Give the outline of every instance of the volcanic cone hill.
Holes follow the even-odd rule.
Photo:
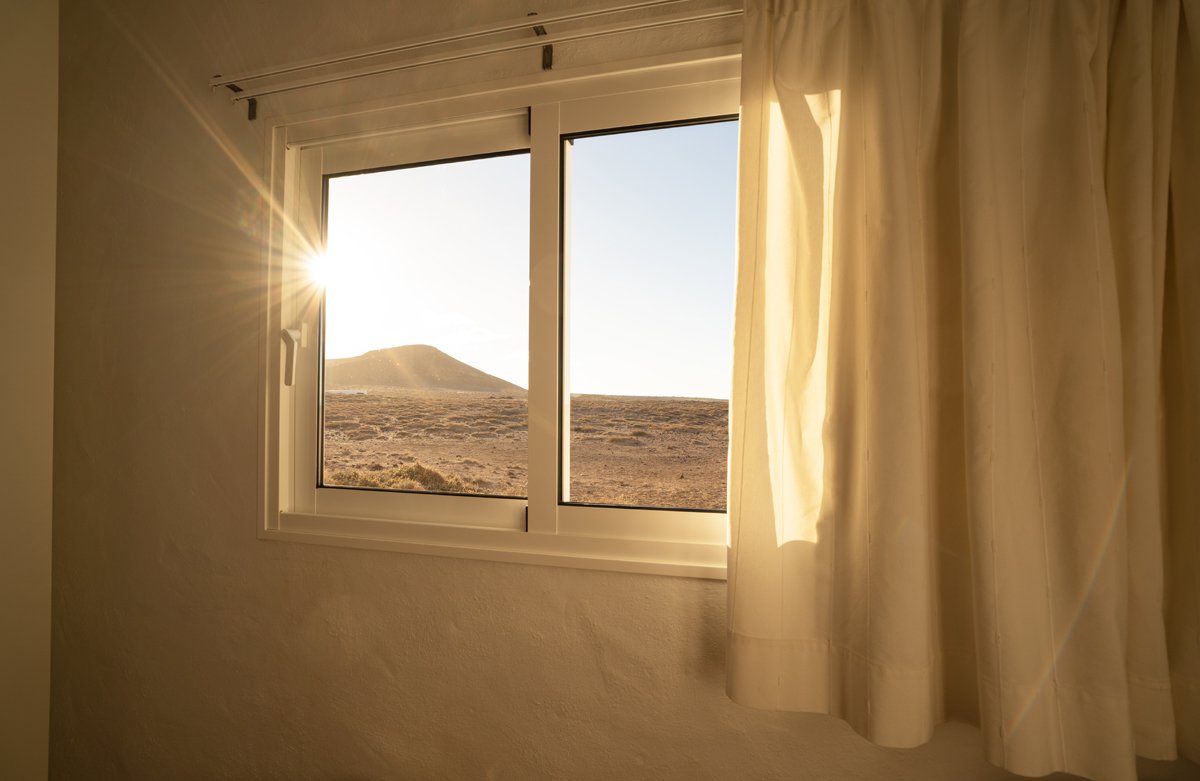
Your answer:
[[[460,361],[429,345],[409,345],[371,351],[357,357],[328,360],[325,366],[326,387],[341,388],[368,386],[383,386],[408,389],[512,393],[524,393],[524,389],[514,384],[488,374]]]

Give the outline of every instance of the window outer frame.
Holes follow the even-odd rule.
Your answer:
[[[302,116],[272,118],[267,163],[272,201],[263,328],[264,375],[262,512],[257,531],[260,538],[539,564],[724,579],[728,528],[725,513],[563,504],[559,499],[559,412],[566,383],[561,383],[562,254],[563,136],[738,114],[740,56],[728,46],[721,50],[575,73],[549,74],[473,90],[445,91],[369,107],[351,107]],[[523,499],[390,492],[316,487],[319,306],[305,299],[303,259],[322,243],[323,182],[326,175],[515,149],[518,126],[530,151],[529,496]],[[295,385],[284,387],[282,329],[300,326],[308,343],[299,350]]]

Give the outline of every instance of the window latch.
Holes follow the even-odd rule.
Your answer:
[[[295,381],[296,359],[296,350],[307,345],[307,324],[302,324],[299,328],[283,329],[281,334],[285,347],[284,385],[289,387],[293,386]]]

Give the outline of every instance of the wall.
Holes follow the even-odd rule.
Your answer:
[[[0,517],[0,778],[36,778],[46,774],[49,723],[50,645],[52,418],[54,317],[58,11],[56,0],[7,0],[0,4],[0,166],[5,178],[0,194],[0,331],[4,336],[4,368],[0,375],[0,496],[4,497]]]
[[[262,158],[262,128],[205,86],[210,75],[517,15],[528,9],[514,0],[407,4],[401,15],[394,0],[187,2],[183,0],[65,0],[63,6],[55,490],[54,646],[51,775],[56,778],[718,778],[1011,779],[983,763],[975,729],[946,724],[930,744],[912,751],[880,750],[829,717],[752,711],[734,705],[723,695],[724,584],[264,542],[255,539],[258,480],[259,326],[262,208],[253,186]]]

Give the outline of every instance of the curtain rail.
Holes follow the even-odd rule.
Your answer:
[[[231,100],[235,103],[296,90],[376,75],[382,75],[432,65],[533,48],[642,30],[656,29],[689,23],[741,16],[741,3],[638,20],[614,23],[566,33],[552,33],[518,41],[494,43],[446,53],[424,55],[403,62],[363,68],[330,75],[302,78],[255,87],[246,83],[288,74],[449,43],[458,42],[489,35],[567,21],[573,21],[627,11],[676,5],[695,0],[643,0],[634,3],[528,17],[448,35],[418,39],[387,48],[356,52],[329,59],[297,63],[268,70],[252,71],[229,77],[216,76],[210,82],[210,88],[226,87],[233,92]]]
[[[613,6],[592,7],[543,15],[536,13],[502,22],[465,29],[455,33],[424,36],[386,47],[359,50],[330,58],[305,60],[273,68],[241,72],[228,77],[214,76],[210,83],[211,88],[226,87],[242,82],[274,77],[308,69],[328,66],[439,45],[464,41],[475,38],[530,28],[535,26],[565,22],[630,11],[680,4],[690,0],[640,0]]]

